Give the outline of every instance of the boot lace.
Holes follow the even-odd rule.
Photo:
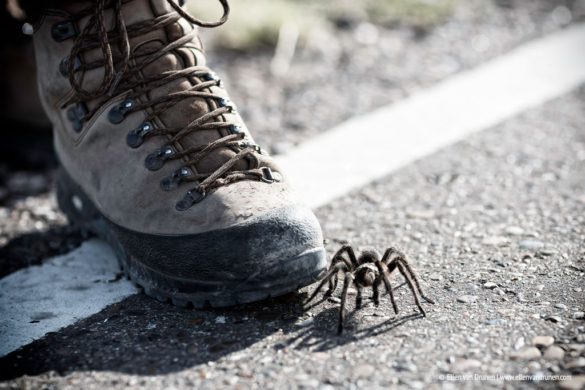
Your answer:
[[[263,153],[258,146],[245,140],[246,135],[239,126],[223,119],[222,115],[234,112],[235,108],[229,100],[210,92],[209,87],[221,85],[221,80],[206,66],[193,66],[146,76],[141,74],[142,70],[166,54],[191,42],[198,32],[194,29],[163,47],[133,56],[130,49],[130,39],[177,22],[182,18],[194,25],[202,27],[218,27],[227,21],[230,9],[228,0],[218,0],[224,12],[218,21],[206,22],[192,16],[173,0],[166,0],[174,11],[151,19],[126,26],[122,9],[123,4],[131,0],[95,0],[95,5],[75,15],[79,19],[89,16],[89,21],[77,37],[66,63],[66,71],[75,95],[67,103],[76,104],[98,98],[113,97],[127,90],[124,101],[110,111],[109,118],[112,123],[120,123],[129,113],[148,109],[147,117],[138,129],[130,131],[127,139],[129,147],[139,147],[148,137],[165,136],[169,139],[166,145],[150,154],[144,162],[149,170],[159,170],[168,160],[187,159],[181,168],[162,181],[162,188],[168,191],[184,183],[196,184],[177,204],[177,210],[185,210],[204,199],[210,191],[224,185],[243,180],[258,180],[270,183],[280,179],[279,175],[266,167],[262,167],[256,153]],[[195,119],[182,128],[155,128],[152,124],[153,119],[179,102],[189,98],[201,98],[215,102],[214,109]],[[210,129],[223,130],[230,134],[207,144],[190,146],[184,150],[178,151],[174,145],[187,135],[197,131]],[[237,153],[211,173],[200,173],[191,168],[220,147],[233,149]],[[140,102],[137,98],[156,88],[181,78],[190,78],[195,81],[190,88]],[[83,89],[82,72],[103,67],[104,75],[98,87],[92,90]],[[80,53],[101,48],[102,56],[98,61],[80,63]],[[114,28],[108,31],[105,20],[106,7],[112,7],[114,14]],[[237,163],[245,159],[249,165],[247,170],[233,170]],[[90,118],[100,106],[86,112],[83,118]]]

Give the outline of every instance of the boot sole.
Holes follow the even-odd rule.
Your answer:
[[[326,271],[327,262],[324,248],[314,248],[264,269],[262,275],[277,275],[267,283],[265,278],[260,280],[253,275],[244,280],[219,282],[213,282],[176,277],[165,274],[153,269],[128,253],[113,232],[112,223],[103,216],[85,194],[78,184],[73,181],[61,166],[59,168],[57,178],[57,197],[58,205],[72,223],[85,227],[107,242],[113,248],[120,266],[126,277],[143,290],[145,294],[162,302],[169,302],[176,306],[200,308],[223,307],[258,301],[283,295],[299,289],[318,281]]]

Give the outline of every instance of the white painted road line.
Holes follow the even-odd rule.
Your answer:
[[[99,312],[109,305],[117,302],[140,291],[124,278],[116,280],[119,269],[114,253],[107,244],[98,240],[90,240],[67,255],[56,257],[39,266],[34,266],[15,272],[0,280],[0,357],[45,335],[46,333],[56,331],[79,320]]]
[[[401,102],[360,117],[356,117],[301,145],[277,160],[307,204],[315,208],[323,205],[353,189],[364,185],[437,150],[464,138],[473,132],[488,128],[506,119],[568,92],[585,82],[585,25],[581,24],[524,45],[504,56],[489,62],[475,69],[457,75],[431,88]]]
[[[525,45],[506,55],[474,70],[463,73],[400,103],[365,116],[355,118],[310,141],[278,160],[311,206],[317,207],[353,189],[385,175],[395,169],[464,137],[472,132],[487,128],[505,119],[571,90],[585,81],[585,25],[580,25]],[[67,255],[48,260],[45,264],[18,271],[0,280],[0,357],[47,334],[94,314],[138,291],[132,284],[124,279],[111,283],[119,269],[113,252],[106,244],[93,239]]]

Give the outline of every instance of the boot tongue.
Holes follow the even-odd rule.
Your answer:
[[[199,39],[195,36],[191,42],[167,54],[145,67],[143,71],[144,76],[156,75],[173,70],[179,70],[196,65],[205,66],[205,59]],[[188,98],[180,101],[165,111],[159,114],[159,119],[166,128],[180,130],[199,117],[211,111],[217,107],[215,102],[201,98]],[[144,36],[135,37],[131,41],[131,46],[136,50],[146,44],[152,45],[154,41],[161,48],[168,44],[179,39],[196,28],[186,21],[182,19],[177,22]],[[226,147],[214,150],[193,167],[200,173],[212,173],[237,153]],[[223,137],[219,130],[198,130],[181,138],[177,146],[181,150],[210,143]],[[176,92],[188,90],[201,80],[194,78],[182,78],[152,90],[149,94],[149,98],[155,98]],[[174,12],[166,0],[150,0],[154,17],[169,13]],[[227,95],[223,89],[218,87],[214,87],[206,91],[227,99]],[[248,164],[244,161],[239,161],[234,170],[248,169]],[[124,10],[131,8],[133,3],[146,0],[137,0],[125,5]],[[228,118],[232,120],[237,118]]]

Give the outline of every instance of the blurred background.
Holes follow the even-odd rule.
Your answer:
[[[585,0],[236,0],[231,2],[232,10],[230,20],[222,27],[201,32],[209,57],[209,63],[221,76],[258,143],[274,154],[282,154],[306,140],[351,117],[400,100],[463,70],[471,68],[508,51],[522,43],[585,19]],[[2,86],[0,161],[0,255],[3,259],[1,274],[10,273],[12,258],[33,263],[47,256],[68,251],[83,239],[82,233],[65,226],[65,218],[55,207],[51,190],[54,163],[49,125],[37,100],[30,38],[20,33],[21,25],[4,14],[2,18],[3,39],[1,68]],[[189,2],[190,12],[204,19],[216,19],[222,10],[214,0]]]

